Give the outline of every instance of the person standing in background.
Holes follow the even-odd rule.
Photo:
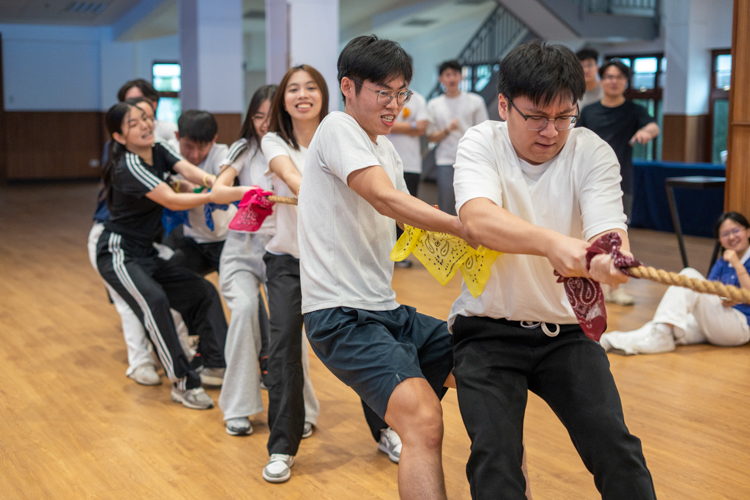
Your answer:
[[[599,68],[598,64],[599,52],[592,48],[583,48],[576,53],[577,58],[581,63],[583,69],[586,86],[586,91],[582,99],[578,102],[579,110],[581,110],[586,106],[602,99],[603,93],[598,77],[598,72]]]
[[[489,119],[485,102],[479,95],[461,91],[459,87],[462,80],[462,68],[459,62],[454,59],[440,64],[438,82],[443,86],[445,93],[431,100],[427,106],[429,118],[428,135],[428,141],[439,143],[436,149],[436,164],[438,192],[438,205],[440,209],[452,215],[456,215],[453,182],[454,171],[452,166],[455,162],[458,145],[466,130]]]

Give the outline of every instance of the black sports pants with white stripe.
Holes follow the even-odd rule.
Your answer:
[[[105,229],[100,237],[97,248],[97,266],[101,275],[130,306],[144,326],[169,379],[181,389],[192,389],[200,386],[200,378],[190,366],[188,359],[181,347],[170,311],[170,307],[180,312],[190,332],[199,336],[198,351],[205,367],[225,368],[224,354],[227,325],[219,296],[214,286],[198,274],[159,258],[153,245],[145,246]]]

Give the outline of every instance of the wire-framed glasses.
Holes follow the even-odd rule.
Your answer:
[[[525,121],[527,130],[532,131],[540,131],[544,129],[550,120],[548,117],[542,116],[525,115],[515,106],[511,99],[507,99],[510,104],[519,114]],[[577,115],[567,115],[554,118],[554,126],[559,131],[569,130],[573,128],[579,116]]]
[[[402,105],[408,102],[413,94],[413,91],[409,90],[403,90],[396,92],[390,92],[383,90],[374,90],[364,86],[363,83],[356,80],[352,80],[364,88],[376,94],[377,94],[377,101],[378,105],[387,106],[396,96],[397,104]]]

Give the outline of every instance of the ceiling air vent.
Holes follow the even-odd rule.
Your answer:
[[[438,21],[434,19],[414,18],[405,22],[403,26],[419,27],[423,27],[428,26],[437,22]]]
[[[97,15],[102,13],[107,7],[107,3],[103,2],[71,2],[64,10],[65,12],[77,14],[93,14]]]

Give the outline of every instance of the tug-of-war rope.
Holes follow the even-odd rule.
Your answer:
[[[397,242],[391,254],[391,260],[401,261],[413,253],[437,281],[444,285],[460,270],[471,294],[476,298],[481,294],[490,275],[490,267],[502,253],[482,247],[473,248],[461,238],[444,233],[431,232],[405,225],[404,232]],[[616,266],[627,275],[668,285],[688,288],[697,292],[716,295],[737,302],[750,304],[750,291],[718,282],[692,278],[672,272],[645,266],[620,252],[621,238],[617,233],[608,233],[595,241],[588,249],[587,260],[588,264],[595,255],[605,253],[612,257]],[[606,310],[600,284],[588,278],[563,278],[558,275],[558,282],[563,283],[572,308],[584,332],[591,338],[597,341],[606,328]],[[257,231],[265,218],[272,213],[273,203],[297,205],[297,198],[277,196],[271,192],[256,188],[246,193],[239,205],[239,209],[229,227],[236,230]]]

